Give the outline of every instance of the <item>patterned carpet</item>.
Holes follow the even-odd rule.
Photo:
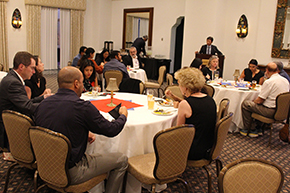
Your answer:
[[[237,133],[229,133],[222,151],[220,158],[224,165],[228,164],[238,159],[249,157],[255,157],[264,159],[278,164],[283,170],[285,179],[283,185],[282,192],[290,192],[290,169],[289,148],[289,144],[281,142],[278,136],[278,132],[282,125],[275,125],[272,140],[272,147],[267,147],[269,136],[269,131],[265,131],[264,135],[257,138],[244,137]],[[8,193],[22,192],[33,192],[33,172],[21,167],[16,167],[11,173]],[[189,166],[181,177],[188,182],[190,187],[190,192],[201,193],[207,192],[207,178],[206,173],[203,169],[197,168],[189,168]],[[11,163],[0,158],[0,192],[2,192],[4,187],[6,171]],[[182,184],[177,182],[168,184],[168,188],[161,192],[166,193],[181,193],[186,192]],[[52,89],[54,93],[57,89],[55,77],[55,74],[46,73],[45,76],[47,79],[47,87]],[[218,192],[217,179],[215,167],[213,163],[209,168],[212,175],[213,184],[212,186],[213,192]],[[55,192],[47,188],[40,192]],[[148,191],[142,188],[142,193],[147,193]],[[39,185],[41,184],[41,180],[39,180]],[[54,88],[50,86],[54,84]]]

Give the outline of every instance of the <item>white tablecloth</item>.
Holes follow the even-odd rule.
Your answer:
[[[214,87],[215,91],[215,92],[213,97],[217,105],[218,105],[223,98],[228,98],[230,101],[229,108],[229,112],[233,112],[234,114],[232,121],[232,123],[230,126],[229,131],[233,132],[237,132],[240,130],[239,129],[243,128],[243,123],[242,116],[241,105],[244,100],[253,100],[257,98],[260,92],[260,88],[258,85],[257,90],[240,90],[237,88],[227,88],[219,86],[214,86],[216,85],[210,84]]]
[[[129,75],[131,79],[132,78],[140,80],[144,83],[147,81],[148,81],[147,76],[145,70],[141,69],[133,69],[129,71]]]
[[[8,72],[0,71],[0,83],[3,78],[4,77],[8,74],[6,73]]]
[[[147,96],[145,95],[126,93],[121,93],[115,92],[114,98],[126,100],[131,100],[135,103],[145,105],[142,107],[138,107],[133,110],[128,110],[128,118],[124,128],[121,133],[117,136],[113,138],[109,138],[101,135],[96,135],[96,140],[92,145],[88,145],[87,152],[90,154],[95,153],[118,152],[123,153],[129,157],[154,152],[153,145],[153,138],[155,134],[159,131],[163,129],[169,128],[176,124],[177,112],[176,110],[172,115],[168,116],[159,116],[152,114],[152,110],[148,110],[147,100]],[[141,192],[141,187],[136,180],[129,177],[127,181],[127,192]],[[110,98],[110,95],[103,97],[99,96],[96,98],[94,98],[84,95],[80,98],[87,100],[92,99],[101,99]],[[112,117],[107,113],[101,112],[105,118],[111,119]],[[161,108],[155,102],[155,108]],[[164,109],[172,108],[174,107],[164,107]]]

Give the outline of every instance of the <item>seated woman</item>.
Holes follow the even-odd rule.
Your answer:
[[[258,84],[262,85],[264,81],[264,72],[263,72],[257,68],[258,64],[257,60],[253,59],[251,59],[248,65],[249,67],[243,70],[242,74],[240,75],[240,79],[244,79],[246,81],[253,82],[251,81],[256,80]]]
[[[202,70],[203,74],[205,77],[206,81],[210,80],[214,80],[214,75],[216,71],[219,73],[219,78],[222,78],[222,76],[220,72],[220,69],[218,68],[219,60],[218,56],[217,56],[214,55],[209,58],[209,62],[208,67],[204,67]]]
[[[27,93],[27,95],[29,99],[37,97],[41,95],[47,94],[51,94],[51,89],[46,89],[46,80],[43,76],[42,72],[44,71],[44,65],[41,61],[41,60],[38,56],[34,56],[35,62],[36,60],[36,65],[35,72],[29,80],[25,80],[25,89]]]
[[[177,125],[187,124],[191,124],[195,126],[195,136],[191,146],[190,151],[188,157],[189,160],[198,160],[204,158],[208,158],[210,150],[213,145],[216,120],[216,105],[213,99],[209,96],[200,92],[203,87],[205,82],[205,80],[200,70],[193,68],[183,68],[175,73],[175,77],[178,81],[179,85],[181,91],[186,98],[180,102],[178,108]],[[165,93],[168,95],[171,93]]]
[[[95,71],[99,74],[101,74],[103,72],[104,64],[101,64],[99,67],[97,64],[93,58],[94,58],[95,50],[93,48],[89,47],[85,52],[85,53],[78,62],[78,66],[79,68],[81,64],[80,63],[81,60],[85,60],[87,59],[92,61],[94,65],[95,69]]]
[[[102,66],[108,62],[109,60],[109,51],[106,49],[105,49],[100,53],[101,54],[97,56],[99,57],[96,56],[95,60],[98,66],[102,65]]]
[[[80,60],[79,65],[80,63],[80,70],[83,74],[84,80],[83,79],[84,88],[83,92],[92,91],[92,90],[94,87],[98,87],[99,92],[101,90],[99,86],[98,85],[97,79],[96,77],[96,73],[94,65],[92,61],[88,59],[82,59],[84,60]]]

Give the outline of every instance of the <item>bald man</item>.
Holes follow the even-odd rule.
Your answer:
[[[140,57],[137,56],[137,50],[136,48],[132,46],[129,50],[129,55],[123,57],[123,64],[124,62],[125,66],[129,66],[128,65],[132,67],[133,68],[144,68],[144,65],[141,60]]]
[[[47,98],[47,100],[43,100],[36,109],[35,116],[36,125],[47,128],[65,135],[70,141],[72,145],[72,149],[69,164],[69,172],[72,184],[78,184],[88,180],[100,174],[110,172],[106,187],[106,193],[114,193],[118,192],[128,165],[126,156],[120,153],[111,153],[100,155],[90,155],[86,153],[87,142],[93,143],[95,139],[94,133],[109,137],[113,137],[119,134],[123,128],[127,118],[127,111],[126,107],[121,107],[119,111],[120,115],[119,118],[112,122],[109,121],[102,116],[97,108],[88,101],[80,99],[83,89],[83,76],[79,69],[72,67],[65,67],[58,73],[58,80],[59,90],[55,95]]]
[[[242,103],[242,114],[244,129],[239,130],[241,135],[246,136],[248,129],[250,129],[249,136],[252,137],[257,137],[263,133],[258,122],[255,128],[252,124],[251,114],[256,113],[269,118],[273,118],[275,112],[276,106],[276,97],[280,94],[289,91],[289,82],[283,77],[278,74],[277,64],[273,63],[268,63],[266,69],[265,75],[267,79],[263,84],[261,88],[261,91],[258,97],[254,101],[246,100]]]

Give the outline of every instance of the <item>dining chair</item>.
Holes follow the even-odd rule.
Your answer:
[[[154,193],[155,191],[156,184],[163,184],[172,182],[176,181],[180,181],[184,183],[187,193],[189,190],[187,183],[182,179],[178,177],[185,171],[188,154],[190,148],[194,137],[195,132],[195,128],[191,125],[180,125],[182,126],[177,126],[167,129],[159,131],[154,137],[153,142],[154,149],[154,153],[150,153],[148,154],[135,156],[128,159],[128,163],[129,165],[127,171],[143,184],[151,185],[152,191]],[[124,186],[124,193],[126,188],[125,186]]]
[[[109,82],[110,77],[111,78],[116,78],[117,82],[117,86],[119,87],[119,86],[122,81],[123,77],[123,73],[121,71],[115,70],[109,70],[105,72],[104,75],[106,83],[107,86]]]
[[[187,165],[187,166],[192,167],[201,167],[205,169],[207,173],[208,181],[208,192],[211,193],[212,191],[212,183],[211,174],[207,168],[207,166],[211,164],[214,160],[216,163],[217,176],[218,176],[220,171],[222,168],[222,163],[219,159],[219,156],[222,150],[224,143],[226,139],[229,127],[231,123],[231,121],[233,117],[233,113],[231,111],[229,114],[216,123],[213,146],[210,153],[209,159],[193,160],[188,160]]]
[[[4,66],[1,62],[0,64],[0,71],[3,71],[4,70]]]
[[[173,94],[182,99],[184,99],[184,96],[182,94],[178,85],[170,85],[166,87],[165,92],[168,90],[170,90]],[[167,97],[169,98],[173,100],[171,97]]]
[[[32,119],[27,116],[17,112],[10,110],[3,110],[2,115],[3,123],[6,131],[9,143],[9,146],[11,154],[16,161],[16,162],[10,165],[7,171],[6,179],[4,187],[3,193],[6,193],[8,188],[10,173],[13,168],[18,165],[25,167],[32,170],[36,170],[36,163],[32,148],[31,147],[30,139],[28,133],[29,127],[35,124]],[[37,174],[34,177],[34,191],[37,187]]]
[[[171,74],[167,73],[166,76],[166,81],[168,86],[173,85],[173,76]]]
[[[220,101],[218,109],[216,122],[217,122],[222,118],[228,114],[228,112],[230,100],[226,98],[225,98]]]
[[[286,124],[284,122],[288,117],[288,113],[290,106],[290,92],[285,92],[287,93],[282,93],[277,96],[276,99],[276,110],[274,114],[274,117],[272,118],[265,117],[261,115],[256,113],[252,113],[251,117],[264,123],[272,125],[270,127],[270,133],[268,145],[269,147],[271,144],[271,140],[273,127],[273,123],[282,123]],[[264,127],[262,127],[262,130],[264,134]],[[248,134],[250,130],[248,128]],[[265,124],[264,125],[265,127]]]
[[[68,138],[62,134],[57,132],[52,131],[48,129],[37,126],[32,126],[29,130],[29,134],[33,150],[36,158],[37,164],[37,171],[40,177],[45,183],[38,188],[35,192],[39,192],[42,188],[46,186],[60,192],[84,192],[88,191],[101,182],[106,178],[107,174],[102,174],[95,177],[89,180],[79,184],[71,184],[68,166],[69,159],[71,152],[71,144]]]
[[[158,98],[159,96],[159,90],[163,91],[162,92],[162,94],[164,94],[163,89],[162,90],[161,86],[163,83],[166,70],[166,66],[160,66],[159,68],[159,72],[158,83],[150,82],[145,82],[145,89],[147,92],[147,89],[158,89]]]
[[[139,86],[140,94],[144,94],[145,86],[145,84],[141,81],[139,84]]]
[[[213,86],[206,84],[205,84],[203,88],[203,89],[206,93],[208,95],[212,97],[214,96],[215,91]]]
[[[234,192],[245,193],[263,193],[267,192],[276,193],[280,193],[281,191],[284,180],[284,175],[282,169],[277,165],[268,161],[262,159],[256,158],[243,158],[245,159],[240,159],[233,162],[225,166],[221,171],[218,180],[218,188],[220,193],[230,193]]]

